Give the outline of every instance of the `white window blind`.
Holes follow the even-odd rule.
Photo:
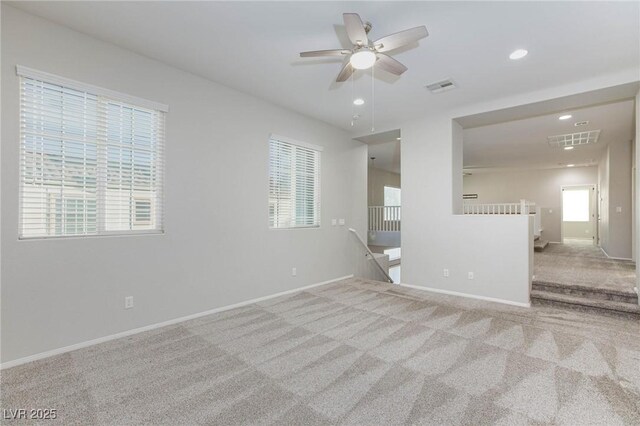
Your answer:
[[[277,228],[320,227],[320,153],[321,148],[299,143],[294,143],[279,137],[271,137],[269,141],[269,227]]]
[[[163,228],[163,168],[164,112],[132,104],[83,88],[74,88],[63,79],[32,76],[19,70],[20,78],[20,238],[161,232]]]

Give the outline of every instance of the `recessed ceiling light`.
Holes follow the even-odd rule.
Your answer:
[[[364,99],[358,98],[353,101],[354,106],[355,105],[360,106],[364,104],[366,102],[363,100]]]
[[[528,51],[524,49],[517,49],[510,54],[509,57],[512,60],[516,60],[520,59],[524,57],[528,54]]]
[[[564,150],[572,150],[575,148],[572,146],[566,146],[565,145]]]
[[[376,55],[373,51],[369,50],[361,50],[351,55],[350,59],[350,63],[354,68],[359,69],[367,69],[372,67],[375,63],[376,59]]]
[[[567,115],[563,115],[559,117],[559,120],[566,120],[572,118],[572,115],[568,114]]]
[[[567,164],[567,167],[573,167],[576,165],[572,164]]]

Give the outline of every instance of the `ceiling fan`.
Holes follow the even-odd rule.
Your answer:
[[[376,66],[395,75],[400,75],[407,70],[406,66],[384,53],[410,44],[428,36],[426,26],[420,26],[395,33],[381,38],[373,42],[368,39],[368,34],[372,27],[369,22],[363,23],[359,15],[355,13],[344,13],[343,18],[348,37],[353,45],[352,49],[340,49],[309,51],[300,53],[300,57],[319,57],[330,56],[347,57],[336,81],[341,82],[345,81],[353,74],[356,69],[367,69]]]

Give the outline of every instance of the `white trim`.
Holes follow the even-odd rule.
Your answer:
[[[564,220],[563,216],[564,206],[564,197],[563,193],[565,188],[572,190],[583,187],[587,187],[593,191],[589,197],[589,213],[592,214],[593,224],[591,218],[588,222],[592,225],[592,238],[585,238],[585,240],[592,240],[594,246],[599,242],[599,225],[600,227],[599,218],[599,206],[598,201],[600,196],[599,193],[599,186],[596,184],[573,184],[569,185],[560,185],[561,193],[560,219],[561,221],[561,234],[560,243],[564,243]],[[593,200],[591,197],[593,194]]]
[[[458,292],[426,287],[400,283],[399,285],[404,287],[436,293],[455,296],[485,301],[499,303],[521,307],[530,308],[531,306],[530,302],[526,303],[512,301],[501,299]]]
[[[318,145],[296,140],[291,138],[279,135],[272,133],[270,133],[268,141],[274,140],[287,143],[314,150],[321,152],[323,151],[323,147]]]
[[[17,75],[59,85],[73,89],[89,92],[93,94],[107,97],[111,99],[128,103],[136,106],[166,112],[170,111],[168,105],[148,100],[112,90],[81,82],[71,79],[46,72],[33,69],[20,65],[16,65],[16,71]]]
[[[617,260],[629,261],[633,261],[633,259],[629,258],[615,257],[611,256],[607,253],[603,247],[599,246],[599,247],[608,259]]]
[[[46,358],[84,348],[128,336],[175,324],[205,316],[229,310],[285,295],[302,291],[312,288],[347,279],[353,278],[353,274],[333,279],[290,290],[288,290],[270,295],[248,300],[234,304],[221,307],[173,319],[166,321],[145,326],[98,338],[47,351],[5,362],[0,365],[0,371],[30,362]]]

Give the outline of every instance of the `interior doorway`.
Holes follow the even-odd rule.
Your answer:
[[[400,129],[361,137],[356,139],[368,145],[368,199],[367,214],[368,218],[367,241],[370,250],[385,257],[385,262],[388,266],[388,272],[395,284],[401,282],[401,215],[401,138]]]
[[[598,243],[597,232],[597,201],[596,186],[592,184],[588,185],[575,185],[562,187],[561,229],[562,242],[566,244],[583,244],[594,245]]]

